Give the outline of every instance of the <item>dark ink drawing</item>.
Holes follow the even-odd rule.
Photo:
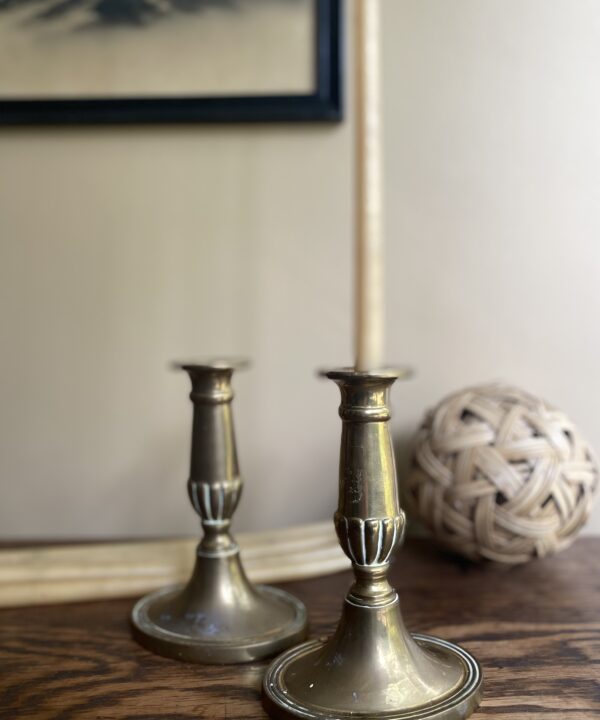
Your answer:
[[[28,6],[31,12],[27,18],[28,22],[39,22],[66,19],[75,15],[81,17],[83,13],[87,19],[80,27],[93,28],[122,26],[143,27],[153,22],[172,15],[198,12],[210,9],[231,10],[243,9],[244,3],[254,2],[258,0],[0,0],[0,12]],[[299,0],[285,0],[289,2],[296,2]]]

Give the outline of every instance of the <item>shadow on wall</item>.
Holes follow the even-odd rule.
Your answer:
[[[263,455],[253,467],[242,461],[242,476],[247,486],[237,512],[234,531],[250,529],[287,527],[321,521],[332,521],[337,505],[338,482],[337,477],[337,454],[331,454],[329,446],[320,447],[315,444],[311,453],[303,459],[303,472],[307,480],[305,485],[296,483],[288,485],[280,482],[267,454]]]
[[[175,534],[179,536],[199,534],[199,521],[187,497],[188,459],[189,452],[187,435],[174,430],[169,435],[159,434],[150,441],[125,472],[99,489],[99,512],[105,516],[102,526],[118,528],[136,528],[136,535],[155,537],[159,528],[165,526],[181,529]],[[115,506],[114,500],[116,488],[121,488],[119,503]],[[147,493],[149,485],[153,492]]]
[[[410,471],[413,445],[416,429],[415,432],[396,434],[393,438],[393,443],[397,466],[397,473],[399,488],[399,494],[401,506],[407,514],[408,524],[407,531],[407,535],[420,537],[427,536],[428,532],[418,520],[408,513],[407,504],[404,498],[404,493],[405,481]]]

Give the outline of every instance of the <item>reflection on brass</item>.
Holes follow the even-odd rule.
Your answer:
[[[232,398],[231,375],[242,363],[209,362],[202,364],[185,364],[178,366],[188,372],[192,383],[191,399],[194,406],[190,474],[188,489],[190,499],[201,520],[204,536],[197,548],[195,568],[187,585],[171,586],[146,596],[135,605],[132,614],[134,634],[140,643],[156,653],[185,661],[207,663],[233,663],[257,660],[275,654],[306,637],[306,612],[304,606],[290,594],[272,587],[251,585],[243,570],[238,546],[229,532],[230,522],[240,498],[242,483],[239,473],[231,409]]]
[[[284,653],[272,663],[266,674],[263,687],[265,707],[271,716],[280,720],[291,718],[341,720],[357,719],[418,720],[429,718],[448,720],[468,717],[479,704],[482,679],[479,665],[473,657],[456,645],[430,636],[408,634],[403,623],[397,594],[387,581],[390,558],[402,540],[406,520],[399,504],[393,451],[388,426],[390,414],[387,405],[388,391],[399,373],[338,370],[326,373],[341,389],[340,415],[342,422],[338,508],[334,520],[340,544],[352,562],[355,580],[345,600],[339,625],[332,638],[309,641]]]

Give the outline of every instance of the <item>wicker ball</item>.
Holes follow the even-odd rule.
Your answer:
[[[495,384],[471,388],[449,396],[428,413],[417,435],[405,498],[409,511],[426,525],[437,539],[454,550],[472,559],[484,559],[513,564],[560,551],[569,545],[588,518],[599,484],[599,467],[593,452],[577,429],[563,413],[535,397],[513,387]]]

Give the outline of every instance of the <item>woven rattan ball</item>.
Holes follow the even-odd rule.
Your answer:
[[[471,559],[484,559],[513,564],[560,551],[570,544],[587,519],[599,487],[599,466],[592,450],[566,415],[539,399],[514,387],[495,384],[467,389],[447,397],[428,413],[416,437],[412,463],[406,487],[406,501],[409,511],[421,520],[441,542]]]

